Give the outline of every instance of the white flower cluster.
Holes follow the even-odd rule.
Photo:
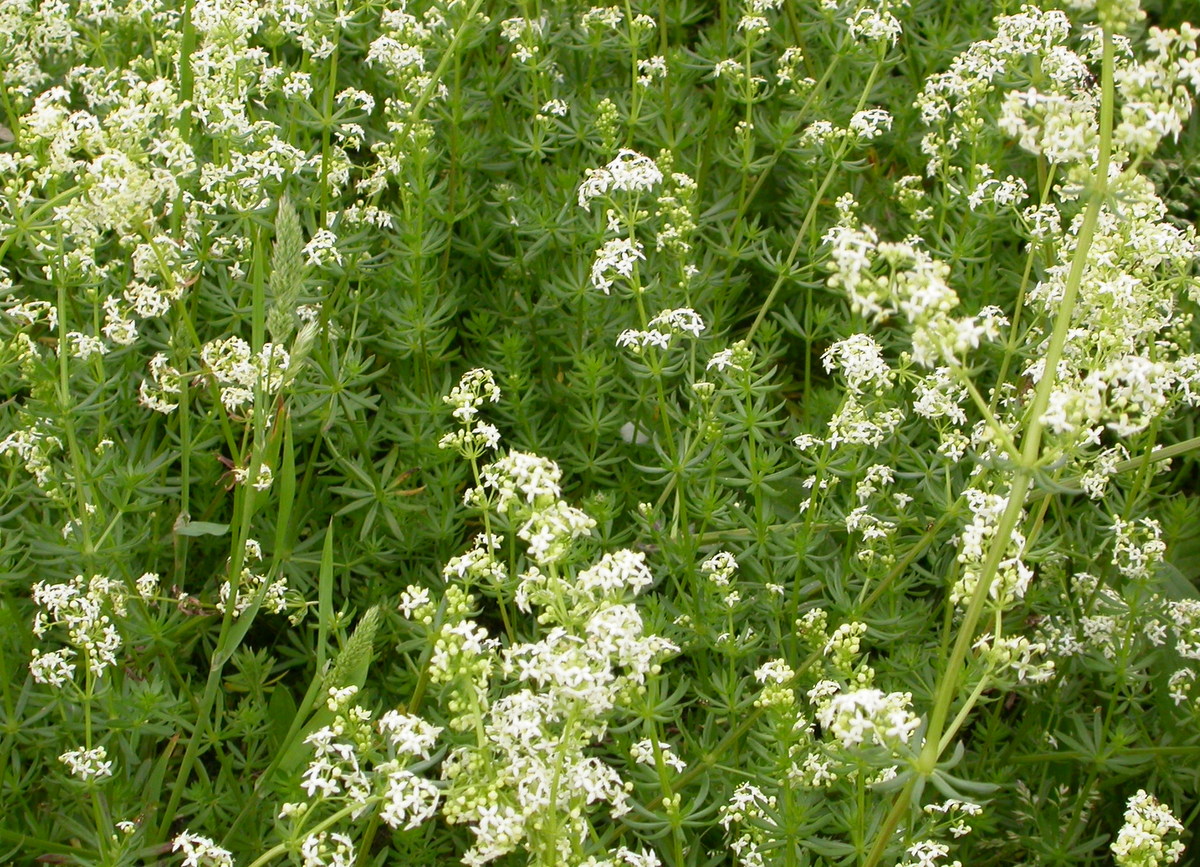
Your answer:
[[[769,30],[771,24],[766,13],[776,11],[781,8],[783,0],[746,0],[742,8],[742,12],[737,25],[737,31],[748,34],[752,38]]]
[[[174,838],[171,848],[175,852],[183,851],[184,857],[180,867],[233,867],[232,853],[218,845],[210,838],[185,830]]]
[[[259,352],[255,353],[247,342],[236,336],[226,338],[209,341],[201,348],[200,357],[207,376],[220,387],[220,401],[230,413],[242,412],[248,417],[252,416],[256,389],[260,389],[268,399],[283,386],[290,363],[288,350],[269,342],[265,343]]]
[[[456,714],[448,723],[453,730],[465,730],[474,726],[487,704],[487,691],[490,679],[497,667],[498,640],[489,636],[487,631],[467,616],[474,604],[474,598],[455,585],[449,585],[444,595],[446,610],[445,619],[435,638],[429,666],[431,682],[439,684],[453,684],[460,692],[451,709]],[[418,609],[414,617],[424,620],[425,611]]]
[[[950,367],[939,367],[918,380],[913,387],[913,412],[920,417],[930,420],[946,419],[956,426],[966,426],[968,419],[961,405],[968,397],[967,389],[953,376]]]
[[[999,208],[1011,208],[1020,204],[1027,198],[1028,190],[1027,184],[1023,179],[1009,175],[1003,180],[993,177],[991,168],[985,164],[979,164],[976,171],[981,177],[967,197],[970,210],[978,210],[987,204]]]
[[[1197,676],[1195,669],[1189,668],[1181,668],[1173,672],[1168,681],[1168,694],[1176,706],[1188,705],[1194,714],[1197,709],[1194,695]]]
[[[663,173],[653,159],[629,149],[622,149],[614,159],[603,168],[587,170],[578,192],[579,205],[590,210],[592,201],[600,197],[612,204],[614,193],[633,193],[639,195],[652,189],[663,182]],[[607,240],[596,253],[590,272],[592,284],[606,294],[610,293],[617,280],[626,281],[634,293],[642,290],[635,274],[636,262],[645,260],[644,246],[634,237],[638,213],[626,214],[624,227],[616,211],[608,209],[608,230],[621,233]]]
[[[432,28],[405,9],[385,10],[381,17],[382,33],[373,40],[367,52],[366,63],[378,66],[393,76],[407,77],[418,76],[425,72],[425,44],[432,34]]]
[[[464,858],[465,865],[483,864],[521,847],[561,864],[588,832],[587,806],[607,802],[615,816],[628,810],[627,787],[616,771],[592,754],[591,747],[603,738],[616,707],[658,670],[661,659],[678,648],[659,636],[648,634],[633,598],[653,582],[643,553],[624,550],[607,553],[589,567],[575,571],[570,564],[574,540],[594,527],[594,519],[561,500],[561,472],[554,462],[529,453],[511,451],[481,470],[480,485],[467,493],[465,502],[514,522],[532,563],[521,575],[514,600],[523,613],[540,609],[536,622],[548,628],[539,640],[512,644],[504,648],[470,617],[473,599],[456,585],[447,586],[442,624],[436,634],[430,665],[431,680],[452,690],[450,728],[479,734],[474,743],[451,750],[441,773],[448,786],[442,814],[450,824],[470,824],[475,842]],[[500,536],[482,534],[470,553],[447,564],[447,579],[457,575],[499,583],[508,572],[499,559]],[[469,422],[478,403],[496,393],[489,377],[474,371],[449,402],[464,409],[459,421]],[[407,615],[424,621],[432,607],[428,594],[410,587],[404,601]],[[643,856],[617,853],[628,864],[656,863]],[[503,678],[502,698],[491,701],[497,679]]]
[[[624,21],[624,13],[619,6],[611,6],[607,7],[592,7],[580,15],[580,27],[586,30],[615,30]]]
[[[908,0],[869,0],[860,4],[848,21],[848,28],[852,37],[869,46],[894,46],[902,33],[902,26],[890,9],[908,7]]]
[[[507,566],[497,555],[503,540],[501,535],[481,533],[476,536],[472,548],[463,554],[451,558],[443,568],[443,577],[448,581],[456,580],[467,584],[480,583],[487,585],[498,585],[506,580],[508,573]],[[409,607],[420,605],[420,601],[409,602]]]
[[[959,546],[958,561],[961,565],[961,574],[951,591],[951,601],[958,606],[965,606],[972,596],[983,573],[984,563],[994,539],[999,522],[1008,505],[1008,496],[971,487],[964,490],[963,495],[973,518],[959,533],[957,540]],[[1023,598],[1034,575],[1032,569],[1022,561],[1026,540],[1022,533],[1014,528],[1010,538],[1005,541],[1005,555],[988,590],[989,597],[1000,611],[1010,608]]]
[[[719,807],[719,822],[728,835],[734,823],[746,826],[737,836],[730,840],[730,848],[736,856],[739,867],[764,867],[765,863],[761,848],[764,836],[757,826],[771,822],[770,816],[775,812],[777,802],[775,796],[768,796],[750,782],[739,783],[728,802]]]
[[[849,681],[857,679],[855,670],[861,650],[861,641],[867,630],[866,624],[857,620],[839,625],[829,636],[822,649],[822,655],[837,674]]]
[[[701,572],[707,580],[717,587],[728,587],[737,572],[738,564],[733,554],[726,551],[720,551],[703,561],[700,566]]]
[[[640,354],[647,348],[652,347],[665,350],[670,347],[673,338],[678,335],[696,338],[705,330],[705,325],[698,313],[689,307],[663,311],[650,320],[646,330],[626,330],[617,337],[617,347],[629,347],[635,354]]]
[[[655,79],[665,79],[668,71],[665,56],[654,56],[649,58],[638,59],[638,76],[636,80],[638,87],[649,88]]]
[[[1169,809],[1144,790],[1140,790],[1129,798],[1124,816],[1125,821],[1111,847],[1115,863],[1120,867],[1156,867],[1160,865],[1178,863],[1184,851],[1184,844],[1177,839],[1168,839],[1184,831],[1182,824],[1174,817]]]
[[[630,282],[636,291],[637,281],[633,279],[636,262],[646,260],[642,243],[632,237],[616,237],[605,242],[597,252],[591,268],[592,285],[609,295],[615,282],[618,279]]]
[[[339,809],[349,808],[355,818],[373,810],[388,827],[414,829],[435,816],[442,794],[437,785],[407,769],[413,762],[430,760],[442,730],[417,717],[392,710],[375,720],[371,711],[354,704],[358,687],[328,688],[326,705],[335,715],[332,722],[310,733],[304,741],[314,752],[299,782],[309,801],[282,805],[280,819],[302,819],[327,804]],[[306,865],[353,864],[354,858],[353,842],[343,834],[321,832],[308,834],[301,845]]]
[[[832,449],[844,444],[878,446],[898,427],[905,415],[903,408],[893,405],[887,397],[894,375],[877,342],[867,334],[859,333],[829,345],[821,359],[827,371],[840,373],[847,386],[841,404],[828,422],[829,436],[825,442]],[[819,442],[815,439],[799,437],[796,445],[810,448]]]
[[[856,112],[850,119],[849,128],[858,138],[860,142],[869,142],[879,137],[891,129],[893,120],[891,113],[881,108],[873,108]]]
[[[687,763],[672,751],[670,744],[663,742],[658,742],[657,747],[648,739],[644,739],[633,744],[630,749],[630,756],[636,763],[653,766],[657,765],[660,757],[663,764],[676,772],[681,773],[687,770]]]
[[[603,168],[587,170],[578,193],[579,206],[590,210],[592,200],[598,198],[609,198],[613,192],[648,192],[663,181],[663,174],[653,159],[630,149],[621,149],[616,157]]]
[[[1186,659],[1200,660],[1200,601],[1193,599],[1186,599],[1167,602],[1167,618],[1174,625],[1176,633],[1176,642],[1175,649],[1180,656]]]
[[[978,347],[983,340],[995,340],[1006,320],[997,308],[986,308],[973,316],[956,317],[951,314],[959,305],[958,294],[948,285],[949,267],[929,255],[915,238],[900,242],[880,242],[874,228],[854,225],[854,218],[848,215],[824,236],[831,255],[829,286],[847,293],[853,309],[879,322],[899,313],[912,325],[912,356],[916,363],[930,368],[940,363],[957,364],[965,353]]]
[[[974,647],[988,668],[1003,680],[1015,679],[1015,683],[1042,683],[1051,679],[1055,671],[1055,661],[1048,657],[1049,647],[1044,641],[1031,641],[1023,636],[1006,636],[998,640],[988,633],[976,641]]]
[[[498,428],[477,418],[481,406],[486,402],[496,403],[499,399],[500,391],[491,372],[483,369],[473,369],[464,374],[457,385],[442,399],[453,408],[452,415],[460,426],[458,430],[444,435],[439,442],[439,448],[453,448],[468,460],[476,458],[498,445],[500,437]]]
[[[1097,129],[1098,107],[1095,90],[1076,90],[1074,83],[1070,93],[1041,92],[1034,88],[1009,92],[1005,96],[997,123],[1001,131],[1015,139],[1023,149],[1046,158],[1050,163],[1069,164],[1095,160],[1099,141]]]
[[[1113,193],[1122,199],[1119,211],[1103,206],[1086,260],[1066,345],[1043,422],[1057,437],[1059,450],[1069,453],[1079,446],[1094,450],[1106,428],[1123,437],[1138,433],[1176,406],[1200,404],[1200,367],[1194,354],[1183,352],[1191,339],[1183,333],[1182,303],[1177,294],[1182,284],[1192,296],[1199,295],[1190,270],[1200,248],[1194,231],[1166,222],[1166,208],[1146,178],[1126,174],[1113,182]],[[1078,219],[1060,238],[1057,260],[1028,294],[1028,302],[1034,313],[1050,319],[1063,298],[1077,244]],[[1030,363],[1022,373],[1035,384],[1042,378],[1044,365],[1040,360]]]
[[[619,697],[657,669],[657,659],[676,648],[663,640],[646,634],[636,606],[620,601],[650,581],[640,555],[620,551],[580,574],[575,582],[550,579],[535,568],[524,575],[519,599],[528,611],[531,600],[546,600],[548,606],[538,620],[557,624],[539,641],[513,645],[501,654],[500,673],[522,687],[488,706],[484,689],[457,704],[466,714],[454,727],[474,727],[479,719],[487,738],[483,744],[454,750],[444,764],[443,775],[450,785],[444,814],[449,822],[471,824],[476,842],[463,863],[482,864],[523,845],[533,852],[540,846],[556,846],[562,858],[586,833],[585,805],[606,801],[616,816],[628,809],[626,787],[614,770],[589,753],[589,746],[602,739]],[[550,835],[546,816],[558,816],[558,828]],[[559,592],[559,612],[553,611],[552,587]],[[476,632],[476,645],[488,641]]]
[[[1121,115],[1113,134],[1115,144],[1131,155],[1152,153],[1164,138],[1177,140],[1192,112],[1194,96],[1200,89],[1200,60],[1197,49],[1197,40],[1200,30],[1185,22],[1178,32],[1155,27],[1150,29],[1147,45],[1154,55],[1141,63],[1121,63],[1115,71],[1115,89],[1121,99]]]
[[[375,96],[382,97],[383,113],[392,138],[371,145],[376,161],[354,185],[361,198],[344,215],[359,214],[370,225],[391,225],[392,216],[373,202],[389,185],[405,177],[414,153],[427,150],[432,139],[432,126],[421,110],[436,101],[443,100],[448,92],[445,83],[434,78],[433,71],[426,67],[426,53],[438,50],[445,40],[452,39],[456,23],[451,20],[455,14],[464,14],[466,6],[427,5],[419,17],[410,10],[407,2],[382,12],[379,21],[382,32],[374,41],[368,54],[369,59],[387,73],[375,89]],[[352,143],[347,141],[334,150],[340,170],[339,186],[347,182],[353,162],[346,150]]]
[[[667,250],[683,255],[691,252],[693,248],[692,238],[698,228],[694,214],[697,202],[698,190],[695,180],[683,172],[671,172],[667,183],[657,199],[655,214],[660,222],[655,237],[655,249],[659,251]],[[695,265],[689,265],[684,268],[685,275],[690,276],[690,269],[695,270]]]
[[[352,867],[355,861],[356,851],[351,838],[344,834],[335,832],[321,831],[307,836],[301,844],[300,851],[302,867]]]
[[[419,718],[391,710],[372,725],[370,710],[350,704],[357,688],[330,689],[330,703],[338,715],[332,724],[314,731],[304,741],[313,748],[313,757],[306,768],[300,784],[310,799],[343,802],[347,806],[359,806],[362,812],[373,805],[379,807],[379,818],[392,827],[416,828],[437,813],[440,791],[433,783],[405,769],[411,760],[429,759],[441,730]],[[284,807],[284,815],[296,812],[294,806]],[[306,809],[314,807],[311,800]]]
[[[139,384],[139,403],[154,411],[167,414],[178,408],[177,396],[181,393],[180,372],[170,364],[166,353],[156,353],[147,364],[149,376]]]
[[[944,165],[946,157],[971,138],[985,114],[984,104],[995,87],[1011,81],[1028,80],[1025,65],[1036,64],[1041,84],[1004,92],[997,121],[1000,131],[1017,140],[1021,147],[1054,163],[1091,165],[1097,154],[1099,94],[1087,57],[1069,48],[1070,26],[1065,14],[1024,7],[1019,14],[997,18],[998,33],[993,39],[973,44],[946,72],[930,78],[918,102],[925,122],[935,128],[922,141],[931,175]],[[1154,54],[1140,63],[1125,49],[1119,53],[1113,79],[1121,110],[1112,135],[1118,163],[1153,152],[1164,138],[1177,138],[1192,111],[1194,94],[1200,90],[1200,65],[1197,61],[1197,29],[1185,24],[1179,32],[1152,28],[1148,46]]]
[[[1091,91],[1086,87],[1090,78],[1086,64],[1075,62],[1075,56],[1065,47],[1070,31],[1069,19],[1060,10],[1045,11],[1026,5],[1018,13],[996,18],[997,34],[990,40],[976,42],[954,59],[948,70],[929,77],[916,103],[926,124],[932,128],[922,141],[922,149],[928,158],[927,171],[932,176],[945,166],[949,157],[965,142],[969,143],[987,119],[986,102],[994,91],[994,82],[1020,70],[1029,58],[1049,59],[1048,75],[1062,94],[1053,130],[1061,133],[1066,112],[1076,106],[1074,94]],[[1028,98],[1045,108],[1047,104],[1039,92],[1030,90]],[[1060,148],[1082,146],[1065,136]],[[1089,136],[1094,124],[1083,133]]]
[[[1149,590],[1149,584],[1135,576],[1121,591],[1100,581],[1095,575],[1081,572],[1071,576],[1069,591],[1064,593],[1062,602],[1068,609],[1079,604],[1079,600],[1090,600],[1090,606],[1078,616],[1070,619],[1049,618],[1038,627],[1038,643],[1046,645],[1054,655],[1061,657],[1088,655],[1108,661],[1132,657],[1165,645],[1172,645],[1176,654],[1186,660],[1200,660],[1200,603],[1193,599],[1171,600]],[[1177,705],[1187,702],[1195,674],[1189,669],[1180,669],[1173,674],[1169,686],[1171,696]],[[1147,541],[1155,548],[1156,539],[1143,537],[1137,544]],[[1122,555],[1114,553],[1114,561]]]
[[[943,842],[932,840],[923,840],[910,845],[906,851],[909,859],[900,863],[897,867],[962,867],[962,862],[958,860],[950,861],[942,860],[948,858],[950,851],[949,845]]]
[[[1167,546],[1161,539],[1162,532],[1160,524],[1153,519],[1146,518],[1131,522],[1116,518],[1112,528],[1114,540],[1113,563],[1122,575],[1133,581],[1146,582],[1153,578],[1157,567],[1164,560]]]
[[[43,417],[30,420],[27,427],[15,429],[0,442],[0,454],[15,456],[19,458],[38,486],[42,491],[52,496],[61,495],[61,489],[53,476],[52,456],[63,449],[61,439],[53,432],[59,426],[50,418]]]
[[[761,693],[755,700],[755,706],[788,709],[795,705],[795,694],[790,685],[796,674],[784,659],[772,659],[762,664],[755,672],[755,680],[763,686]]]
[[[68,751],[59,756],[59,760],[65,764],[72,775],[85,782],[105,779],[112,776],[112,761],[107,759],[107,751],[102,745],[91,749],[80,748],[75,750]]]
[[[983,808],[977,804],[960,800],[955,798],[951,798],[941,803],[929,803],[922,810],[929,816],[940,816],[949,821],[948,829],[953,837],[957,838],[967,835],[971,830],[970,819],[978,817],[983,814]]]
[[[827,348],[822,357],[822,362],[828,372],[832,372],[836,369],[842,376],[849,389],[856,394],[867,392],[880,393],[886,391],[891,385],[893,374],[882,354],[882,349],[870,335],[860,333],[836,342]]]
[[[261,605],[263,610],[273,613],[282,613],[287,607],[286,595],[288,588],[286,577],[281,576],[269,582],[267,576],[255,572],[250,564],[262,559],[261,547],[255,539],[247,539],[239,581],[235,590],[232,582],[228,580],[223,581],[219,590],[219,597],[215,607],[223,613],[229,608],[232,596],[232,612],[235,617],[239,616],[247,610],[260,593],[262,598]]]
[[[32,601],[39,607],[34,617],[32,631],[37,638],[44,638],[52,627],[61,626],[66,630],[67,647],[46,654],[35,649],[30,667],[34,680],[59,687],[71,679],[75,669],[72,660],[81,655],[91,675],[98,678],[117,663],[116,654],[123,643],[115,621],[126,614],[127,589],[123,583],[103,575],[94,575],[86,579],[80,574],[70,582],[59,584],[36,583],[32,590]]]
[[[809,696],[816,706],[816,718],[827,734],[838,742],[842,748],[850,750],[875,745],[883,747],[894,753],[907,744],[921,722],[911,709],[912,694],[896,692],[887,693],[875,688],[852,689],[845,692],[835,681],[823,681],[810,690]]]
[[[470,506],[489,507],[504,515],[521,506],[531,509],[551,506],[561,494],[561,470],[554,461],[531,453],[512,450],[484,468],[481,473],[482,485],[467,490],[463,501]]]
[[[540,53],[548,25],[548,19],[543,16],[537,19],[532,19],[517,17],[507,19],[501,22],[501,34],[504,39],[513,45],[513,57],[522,64],[526,64],[533,60]]]

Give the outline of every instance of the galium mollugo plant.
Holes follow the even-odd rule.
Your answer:
[[[865,0],[504,4],[451,0],[289,4],[248,0],[159,0],[137,7],[0,3],[0,477],[0,657],[18,676],[0,686],[0,845],[9,859],[94,864],[576,863],[581,864],[1167,864],[1183,859],[1197,812],[1197,572],[1195,275],[1197,31],[1169,4],[1114,0],[1018,3]]]

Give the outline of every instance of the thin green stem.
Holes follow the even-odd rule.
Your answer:
[[[791,270],[802,244],[808,233],[827,189],[840,169],[842,160],[855,140],[852,133],[847,131],[832,159],[832,163],[815,192],[790,250],[773,285],[748,331],[745,339],[749,342],[762,323],[784,284],[791,278]],[[857,112],[862,110],[884,65],[884,61],[880,59],[873,66],[855,110]]]

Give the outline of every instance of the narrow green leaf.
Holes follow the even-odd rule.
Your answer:
[[[175,535],[189,537],[197,537],[206,535],[221,536],[229,533],[230,525],[210,522],[177,522],[174,531]]]

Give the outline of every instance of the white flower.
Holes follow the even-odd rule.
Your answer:
[[[706,365],[706,371],[715,368],[720,371],[730,368],[737,370],[744,369],[736,363],[734,349],[725,349],[714,354],[709,360]]]
[[[608,194],[610,190],[617,191],[643,192],[651,189],[663,181],[662,172],[651,158],[629,149],[621,149],[613,160],[602,169],[588,169],[579,191],[578,201],[581,207],[590,208],[591,199]]]
[[[1181,833],[1184,829],[1182,825],[1163,804],[1144,790],[1140,790],[1128,799],[1124,823],[1111,847],[1117,867],[1155,867],[1178,862],[1184,851],[1184,844],[1177,840],[1167,841],[1167,836]]]
[[[868,390],[880,392],[890,387],[893,375],[882,355],[882,350],[872,337],[866,334],[856,334],[835,343],[828,348],[821,358],[827,371],[833,372],[835,368],[839,369],[851,390],[858,394]]]
[[[633,744],[630,749],[630,755],[636,763],[651,766],[656,765],[654,746],[650,740],[644,739]],[[672,752],[668,743],[658,742],[657,747],[664,763],[676,771],[681,773],[687,770],[687,763]]]
[[[701,563],[701,572],[716,586],[724,587],[729,585],[738,568],[737,560],[732,553],[721,550]]]
[[[877,138],[892,127],[892,115],[883,108],[875,108],[857,112],[852,117],[849,123],[849,127],[858,137],[862,141],[870,141]]]
[[[581,15],[580,22],[582,27],[590,29],[606,29],[615,30],[624,19],[624,14],[618,5],[607,7],[593,7]]]
[[[428,588],[409,585],[402,593],[399,609],[406,619],[413,619],[415,612],[431,604],[431,595]]]
[[[697,338],[705,329],[705,325],[702,319],[696,311],[690,308],[681,308],[670,310],[664,310],[648,322],[649,328],[658,328],[665,327],[676,333],[685,333]]]
[[[392,710],[384,714],[377,723],[380,732],[386,736],[394,749],[399,753],[424,759],[428,759],[442,728],[434,726],[419,717]]]
[[[75,651],[70,648],[61,648],[55,651],[43,653],[37,648],[33,648],[30,666],[30,672],[35,682],[57,687],[61,686],[72,679],[75,671],[75,665],[70,661],[75,655]]]
[[[314,266],[321,266],[333,264],[341,265],[343,261],[341,252],[337,248],[337,237],[330,229],[322,229],[317,231],[305,246],[303,252],[308,264]]]
[[[107,354],[108,349],[103,340],[91,335],[87,335],[80,332],[73,331],[67,333],[71,356],[82,361],[87,361],[94,357]]]
[[[81,748],[65,752],[58,757],[67,767],[71,774],[83,781],[98,780],[107,778],[112,776],[112,761],[107,759],[107,751],[102,745],[91,749]]]
[[[459,424],[468,425],[478,412],[479,407],[485,402],[496,403],[500,398],[500,390],[491,371],[480,368],[467,371],[462,376],[458,384],[443,398],[444,402],[454,407],[452,414]]]
[[[418,827],[436,814],[441,795],[440,790],[430,781],[404,770],[395,770],[388,774],[384,796],[385,802],[379,814],[381,820],[393,828],[402,827],[410,830]]]
[[[886,694],[877,689],[870,688],[844,692],[839,692],[818,702],[817,719],[823,728],[846,749],[877,743],[893,748],[899,744],[906,744],[915,730],[920,726],[920,719],[911,712],[911,694],[895,692]]]
[[[144,600],[148,600],[152,598],[159,588],[160,577],[157,573],[147,572],[141,575],[136,581],[136,589],[139,596]]]
[[[185,830],[174,838],[172,845],[172,851],[178,852],[182,850],[184,854],[184,859],[180,867],[233,867],[232,853],[216,845],[212,839]]]
[[[907,853],[913,860],[906,863],[906,867],[939,867],[941,859],[947,857],[949,853],[949,846],[941,842],[929,840],[924,840],[916,843],[908,848]]]
[[[849,31],[853,37],[867,43],[885,43],[894,46],[902,32],[900,21],[886,9],[886,3],[880,3],[881,8],[875,8],[869,4],[858,10],[849,21]]]
[[[622,348],[631,348],[636,355],[648,348],[667,349],[670,345],[672,335],[655,329],[640,331],[632,329],[627,329],[617,336],[616,345]]]
[[[593,285],[608,295],[617,278],[629,280],[633,277],[633,270],[637,261],[645,259],[642,243],[630,238],[618,237],[609,240],[598,250],[591,269],[591,278]]]
[[[311,834],[302,842],[300,851],[303,867],[352,867],[355,860],[355,851],[353,842],[346,834],[323,832]]]

